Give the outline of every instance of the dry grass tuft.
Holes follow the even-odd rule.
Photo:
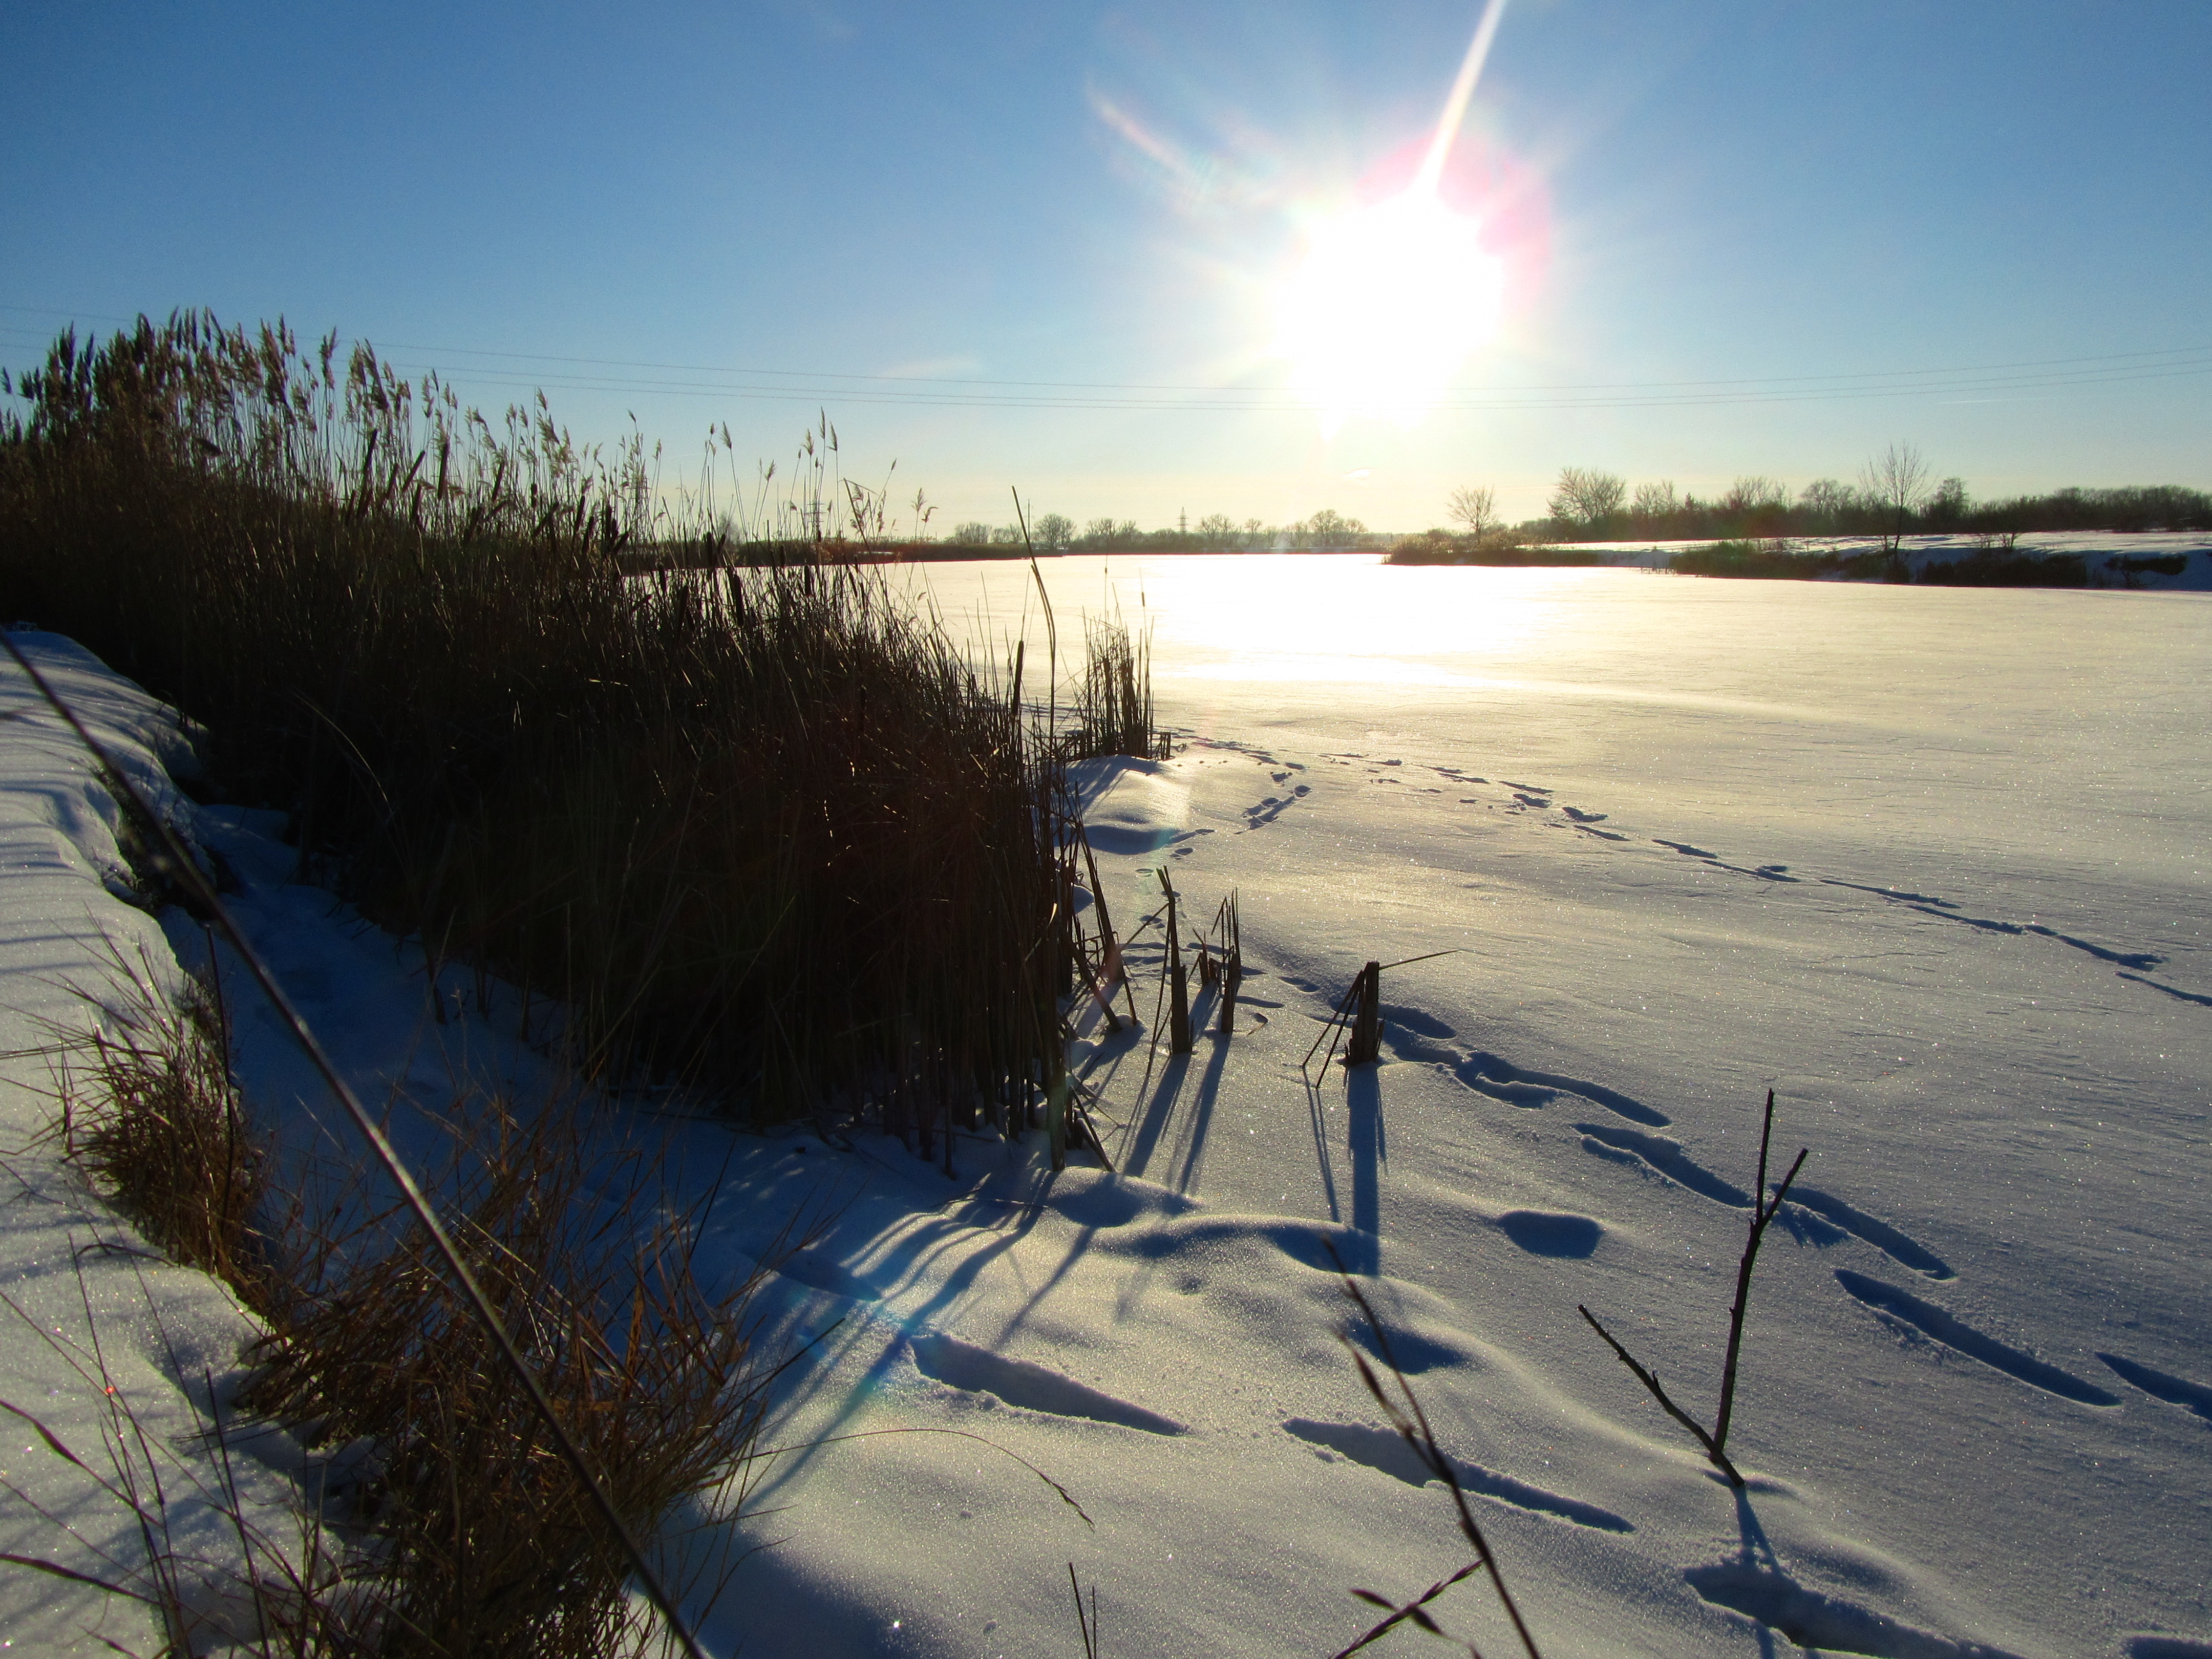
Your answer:
[[[1150,675],[1150,635],[1133,637],[1125,622],[1091,622],[1087,628],[1084,676],[1077,691],[1076,726],[1066,736],[1071,758],[1118,755],[1145,758],[1166,758],[1169,737],[1155,726]]]
[[[221,997],[194,981],[173,1012],[149,975],[122,975],[100,1029],[54,1051],[64,1152],[165,1255],[223,1277],[266,1326],[229,1414],[290,1428],[308,1449],[298,1540],[267,1537],[228,1478],[228,1448],[240,1431],[219,1405],[204,1431],[219,1454],[212,1486],[141,1429],[94,1351],[59,1354],[101,1393],[112,1418],[106,1476],[49,1436],[48,1449],[85,1471],[134,1516],[145,1559],[106,1563],[101,1585],[150,1605],[185,1652],[215,1601],[254,1654],[386,1656],[659,1654],[667,1640],[631,1601],[629,1560],[422,1233],[353,1176],[312,1194],[278,1193],[231,1075]],[[690,1273],[698,1218],[665,1208],[649,1151],[607,1152],[579,1097],[526,1115],[502,1100],[458,1105],[448,1118],[452,1157],[434,1182],[450,1231],[633,1535],[654,1537],[687,1501],[743,1475],[761,1423],[766,1377],[756,1364],[746,1309],[758,1275],[709,1296]],[[227,1520],[239,1543],[235,1582],[210,1591],[204,1564],[185,1570],[167,1538],[164,1490],[184,1491]],[[731,1565],[709,1553],[682,1594],[716,1596]]]
[[[255,1307],[264,1266],[252,1222],[264,1190],[262,1161],[253,1127],[229,1070],[227,1014],[217,992],[191,978],[173,1006],[155,988],[150,970],[131,974],[118,957],[112,976],[127,988],[90,1032],[69,1036],[54,1055],[63,1152],[167,1258],[222,1279]]]
[[[375,1592],[347,1614],[348,1634],[383,1654],[582,1656],[615,1652],[640,1639],[625,1590],[629,1565],[529,1401],[416,1229],[381,1250],[367,1240],[313,1239],[313,1259],[276,1277],[261,1371],[240,1398],[246,1410],[301,1427],[313,1445],[337,1449],[349,1471],[343,1516],[368,1543],[353,1569]],[[709,1297],[690,1274],[690,1227],[680,1215],[638,1227],[656,1205],[639,1159],[626,1190],[593,1191],[594,1169],[580,1109],[556,1108],[527,1119],[494,1102],[461,1121],[447,1220],[477,1275],[628,1524],[643,1536],[742,1465],[757,1437],[763,1406],[744,1312],[754,1280]]]

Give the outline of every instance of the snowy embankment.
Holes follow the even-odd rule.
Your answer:
[[[706,1626],[712,1648],[755,1656],[1030,1656],[1079,1652],[1067,1565],[1093,1588],[1111,1655],[1328,1655],[1366,1626],[1350,1586],[1410,1595],[1464,1563],[1446,1498],[1384,1431],[1345,1352],[1336,1258],[1363,1276],[1547,1655],[2212,1655],[2212,1300],[2207,1288],[2212,1005],[2203,849],[2212,839],[2199,690],[2212,664],[2212,612],[2189,595],[2006,593],[1798,584],[1652,583],[1623,573],[1386,569],[1368,560],[1125,561],[1105,575],[1133,621],[1148,606],[1163,711],[1189,738],[1176,761],[1089,766],[1083,793],[1141,1025],[1079,1045],[1117,1170],[1042,1170],[1037,1148],[962,1138],[951,1176],[882,1137],[753,1136],[669,1115],[667,1170],[708,1218],[695,1264],[711,1282],[773,1257],[793,1214],[820,1224],[779,1267],[763,1310],[806,1355],[787,1376],[763,1463],[733,1534],[757,1545]],[[264,819],[200,808],[194,826],[240,875],[240,914],[367,1085],[434,1089],[456,1063],[527,1070],[511,1000],[428,1023],[419,959],[296,885]],[[1779,1094],[1778,1151],[1813,1152],[1761,1262],[1730,1450],[1753,1485],[1733,1495],[1575,1314],[1586,1303],[1698,1413],[1711,1411],[1766,1087]],[[1155,869],[1167,863],[1195,921],[1237,890],[1248,968],[1235,1032],[1150,1058],[1161,951]],[[1305,1085],[1297,1064],[1362,961],[1457,952],[1386,973],[1382,1063]],[[269,1028],[240,1017],[240,1069],[254,1102],[296,1139],[313,1097]],[[927,576],[945,614],[1018,627],[1028,573],[936,567]],[[1437,1606],[1487,1654],[1515,1649],[1479,1580]],[[1063,620],[1098,598],[1089,565],[1051,574]]]
[[[1905,565],[1917,581],[1942,567],[2014,555],[2034,560],[2079,559],[2089,587],[2151,591],[2212,592],[2212,538],[2201,532],[2029,532],[2006,541],[1978,533],[1924,534],[1904,537],[1899,549]],[[1708,539],[1680,541],[1607,541],[1570,544],[1620,567],[1663,569],[1679,554],[1712,545]],[[1877,537],[1791,537],[1785,541],[1789,550],[1803,555],[1850,556],[1881,553],[1885,544]]]
[[[167,995],[178,984],[178,965],[159,921],[135,903],[135,882],[118,843],[121,814],[80,743],[10,661],[0,673],[0,1283],[13,1307],[0,1308],[0,1400],[35,1418],[90,1466],[75,1470],[42,1444],[31,1424],[11,1415],[0,1460],[0,1549],[111,1581],[130,1578],[146,1559],[137,1517],[94,1479],[113,1479],[114,1401],[127,1402],[161,1468],[137,1467],[140,1481],[156,1474],[170,1494],[168,1546],[179,1553],[187,1603],[219,1620],[236,1569],[236,1534],[215,1510],[224,1492],[223,1469],[194,1438],[239,1378],[238,1349],[254,1328],[217,1281],[149,1256],[132,1230],[64,1165],[52,1135],[58,1111],[52,1050],[104,1019],[103,1003],[126,1015],[137,1002],[133,980]],[[191,829],[195,810],[170,781],[192,771],[191,746],[174,715],[65,639],[21,631],[11,635],[80,714],[133,782],[179,829]],[[0,1566],[0,1642],[27,1653],[153,1652],[156,1623],[127,1599],[11,1564]],[[277,1536],[289,1534],[289,1488],[265,1460],[286,1461],[270,1440],[257,1437],[232,1465],[247,1517]]]

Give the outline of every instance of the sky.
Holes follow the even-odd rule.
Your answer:
[[[635,423],[660,450],[664,488],[696,486],[710,423],[750,472],[826,416],[848,475],[935,503],[930,529],[1033,509],[1164,526],[1212,513],[1283,524],[1329,507],[1383,530],[1439,524],[1453,487],[1490,485],[1509,518],[1540,514],[1559,468],[1584,465],[1715,495],[1737,476],[1850,479],[1870,453],[1904,440],[1980,498],[2070,484],[2212,483],[2212,129],[2202,98],[2212,11],[2200,4],[1797,4],[1747,0],[1512,0],[1502,15],[1421,225],[1399,222],[1484,8],[1458,3],[981,4],[793,0],[758,4],[10,7],[0,17],[9,95],[0,161],[0,363],[23,368],[71,321],[87,333],[185,306],[368,340],[410,372],[434,367],[489,411],[542,388],[579,437],[611,442]]]

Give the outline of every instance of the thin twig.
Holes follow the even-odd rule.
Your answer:
[[[1579,1312],[1665,1410],[1692,1436],[1705,1450],[1709,1459],[1740,1489],[1746,1482],[1711,1434],[1672,1401],[1654,1373],[1646,1370],[1603,1326],[1586,1306],[1577,1304]]]
[[[1388,1616],[1333,1656],[1333,1659],[1346,1659],[1382,1638],[1401,1622],[1411,1621],[1431,1633],[1440,1636],[1445,1634],[1425,1610],[1426,1605],[1470,1576],[1483,1570],[1484,1564],[1478,1559],[1431,1586],[1421,1596],[1403,1604],[1395,1604],[1375,1592],[1355,1587],[1352,1595],[1388,1610]]]
[[[1367,1322],[1384,1365],[1389,1369],[1399,1397],[1393,1397],[1347,1331],[1340,1334],[1364,1382],[1403,1441],[1434,1477],[1445,1483],[1456,1509],[1462,1534],[1474,1550],[1479,1565],[1485,1569],[1528,1659],[1541,1659],[1540,1650],[1498,1566],[1494,1553],[1474,1516],[1453,1461],[1443,1452],[1420,1402],[1397,1360],[1385,1327],[1356,1280],[1339,1259],[1335,1261],[1345,1293]],[[1433,1630],[1425,1613],[1407,1613],[1407,1617]]]

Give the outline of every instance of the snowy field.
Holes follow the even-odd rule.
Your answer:
[[[2028,532],[2016,537],[2013,552],[2036,557],[2073,556],[2082,560],[2089,586],[2154,591],[2212,591],[2212,538],[2201,532]],[[1902,538],[1898,550],[1907,569],[1917,579],[1931,568],[1989,556],[2004,556],[2004,550],[1978,532],[1911,535]],[[1571,544],[1600,556],[1607,565],[1663,569],[1675,555],[1714,544],[1705,540],[1589,542]],[[1808,555],[1833,553],[1851,556],[1882,551],[1881,539],[1869,537],[1787,538],[1789,550]]]
[[[1147,1065],[1150,1030],[1096,1036],[1082,1052],[1118,1170],[1041,1171],[1036,1149],[963,1139],[951,1178],[890,1140],[751,1136],[665,1119],[676,1197],[713,1194],[702,1268],[739,1274],[799,1209],[833,1219],[774,1281],[777,1331],[817,1342],[784,1389],[771,1443],[799,1449],[760,1468],[738,1537],[757,1546],[707,1628],[714,1649],[757,1656],[1077,1655],[1067,1565],[1097,1596],[1105,1655],[1331,1655],[1373,1619],[1350,1587],[1410,1596],[1466,1561],[1442,1486],[1423,1486],[1346,1358],[1332,1250],[1363,1276],[1547,1656],[1631,1655],[2212,1656],[2212,1295],[2207,1289],[2212,994],[2206,878],[2212,600],[2197,595],[1695,580],[1626,570],[1387,568],[1367,556],[1051,562],[1062,662],[1079,653],[1083,613],[1152,626],[1160,716],[1186,739],[1174,761],[1086,768],[1087,815],[1148,1027],[1158,976],[1158,866],[1200,921],[1237,891],[1248,969],[1236,1032]],[[241,915],[368,1089],[435,1094],[456,1075],[537,1077],[509,1007],[431,1027],[419,959],[296,885],[262,817],[178,805],[242,876]],[[151,931],[103,890],[89,796],[9,678],[9,1006],[52,1011],[45,984],[92,939]],[[1575,1312],[1586,1303],[1700,1415],[1711,1413],[1766,1089],[1778,1092],[1778,1153],[1812,1152],[1761,1261],[1731,1449],[1753,1488],[1734,1496]],[[979,645],[1046,647],[1027,568],[983,562],[900,572]],[[1444,952],[1384,975],[1383,1063],[1305,1085],[1298,1064],[1360,964]],[[314,1134],[304,1082],[266,1024],[242,1018],[242,1073],[297,1144]],[[17,1574],[0,1605],[43,1651],[83,1608]],[[1479,1579],[1437,1604],[1443,1624],[1492,1656],[1516,1650]],[[19,1197],[8,1206],[11,1279],[74,1285]],[[11,1335],[0,1364],[9,1389],[65,1389]],[[9,1123],[35,1118],[33,1097],[10,1085]],[[1377,1651],[1436,1649],[1402,1630]],[[1006,1452],[1066,1486],[1077,1510]]]

